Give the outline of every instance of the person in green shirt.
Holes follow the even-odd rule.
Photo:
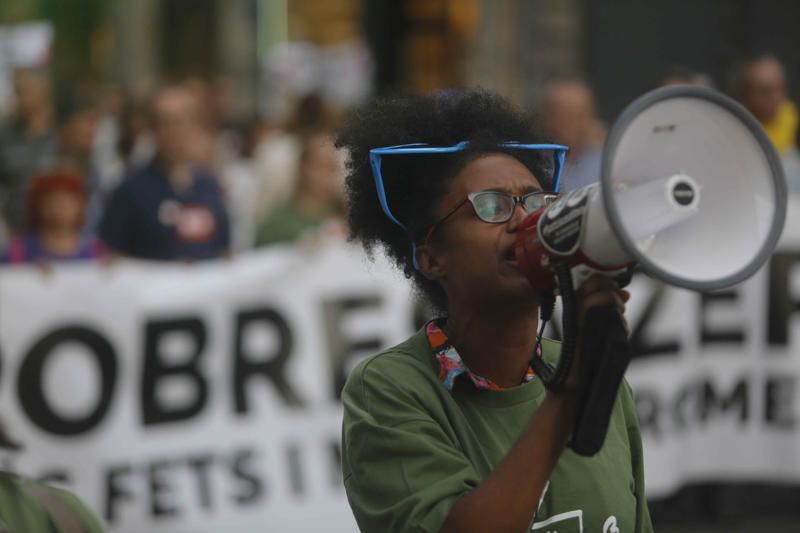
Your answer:
[[[337,152],[332,139],[329,135],[321,132],[307,136],[302,142],[297,181],[294,193],[289,201],[279,206],[257,225],[255,244],[259,247],[281,242],[293,242],[310,230],[316,230],[329,221],[335,221],[341,217],[342,197],[342,178],[343,170],[341,154]]]
[[[359,239],[370,254],[380,246],[440,315],[405,342],[364,360],[352,371],[343,390],[342,471],[348,500],[360,529],[366,532],[502,532],[507,531],[645,533],[653,531],[644,492],[642,443],[631,392],[627,384],[620,386],[602,449],[592,457],[579,456],[567,447],[575,409],[577,381],[576,369],[585,354],[579,353],[563,392],[547,391],[529,365],[537,343],[538,296],[516,263],[514,249],[517,229],[527,214],[553,201],[552,161],[541,150],[520,149],[509,143],[540,143],[529,119],[497,95],[479,91],[377,100],[352,116],[339,135],[338,146],[349,150],[347,185],[348,219],[352,238]],[[587,310],[612,305],[623,316],[628,294],[608,278],[592,277],[577,292],[579,333]],[[561,351],[557,342],[544,339],[537,355],[553,363]],[[372,149],[392,146],[378,158]]]
[[[6,472],[0,472],[0,533],[102,533],[103,529],[99,521],[78,498],[71,493]]]
[[[85,505],[73,494],[5,471],[0,471],[0,533],[100,533],[104,531],[99,521]],[[17,451],[22,447],[9,436],[4,424],[0,423],[0,451]]]

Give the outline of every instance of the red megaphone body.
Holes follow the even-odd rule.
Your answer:
[[[567,266],[572,272],[574,286],[578,287],[583,280],[595,272],[612,276],[623,273],[633,263],[621,249],[616,239],[606,239],[605,243],[587,243],[588,225],[594,224],[593,229],[609,227],[604,220],[598,220],[598,209],[602,210],[598,184],[593,184],[570,192],[560,198],[553,204],[542,208],[528,215],[518,228],[515,246],[516,260],[522,272],[534,287],[541,290],[551,291],[557,288],[553,268],[556,263]],[[598,248],[604,249],[599,254],[594,250]]]

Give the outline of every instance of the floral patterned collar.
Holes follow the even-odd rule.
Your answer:
[[[436,319],[429,321],[426,327],[427,337],[434,356],[439,365],[439,380],[448,391],[452,391],[455,380],[460,377],[468,378],[478,390],[503,390],[504,388],[488,379],[471,372],[466,366],[455,349],[450,343],[447,336],[441,327],[441,319]],[[523,384],[533,380],[534,374],[533,369],[529,367],[523,379]]]

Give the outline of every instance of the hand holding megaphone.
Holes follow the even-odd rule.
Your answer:
[[[516,256],[521,269],[533,286],[547,296],[557,289],[562,296],[564,345],[558,367],[554,369],[534,357],[532,364],[550,390],[560,390],[568,376],[577,340],[573,290],[593,273],[623,277],[636,264],[650,275],[672,285],[705,292],[737,284],[755,273],[773,252],[783,228],[786,210],[786,185],[781,164],[769,139],[755,119],[735,101],[711,89],[692,86],[677,86],[654,90],[633,102],[612,126],[603,151],[601,182],[566,193],[555,203],[527,216],[517,233]],[[595,310],[583,329],[581,383],[572,448],[589,456],[601,447],[616,393],[630,358],[630,350],[617,313]],[[544,320],[553,306],[542,305]]]

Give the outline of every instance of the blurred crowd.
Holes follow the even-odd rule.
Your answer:
[[[13,83],[15,102],[12,112],[0,123],[0,196],[2,261],[13,263],[47,263],[64,260],[127,257],[165,261],[193,261],[223,257],[255,247],[294,240],[315,233],[342,235],[344,158],[333,146],[333,132],[342,113],[314,94],[298,100],[291,118],[280,124],[261,119],[239,124],[229,118],[226,86],[192,77],[142,93],[109,86],[97,93],[77,88],[54,90],[46,72],[22,67],[14,72]]]
[[[13,79],[15,102],[11,113],[0,121],[0,258],[7,263],[46,263],[63,260],[126,257],[167,261],[193,261],[223,257],[267,244],[346,235],[343,219],[344,156],[335,149],[332,136],[344,112],[314,94],[296,100],[290,119],[280,123],[260,118],[241,123],[230,119],[230,93],[224,84],[192,77],[145,91],[109,86],[95,92],[81,87],[54,91],[47,72],[31,68],[18,68]],[[571,146],[562,182],[562,192],[599,180],[602,148],[606,129],[596,112],[591,86],[579,79],[559,79],[547,84],[541,104],[541,126],[550,140]],[[766,54],[744,61],[731,93],[758,119],[781,156],[791,193],[800,193],[800,152],[798,148],[798,109],[788,97],[785,70],[777,59]],[[662,83],[708,83],[709,77],[680,68],[665,75]]]
[[[764,129],[782,162],[790,194],[800,194],[800,131],[798,127],[798,109],[788,96],[788,83],[784,67],[775,56],[763,54],[744,59],[739,67],[730,87],[724,88],[752,114]],[[542,109],[543,126],[550,139],[570,147],[561,187],[564,191],[583,186],[599,179],[601,168],[601,156],[606,128],[596,114],[594,97],[590,85],[580,80],[568,79],[552,82],[546,87]],[[661,86],[684,84],[714,87],[709,75],[682,67],[675,67],[664,75],[659,82]]]

